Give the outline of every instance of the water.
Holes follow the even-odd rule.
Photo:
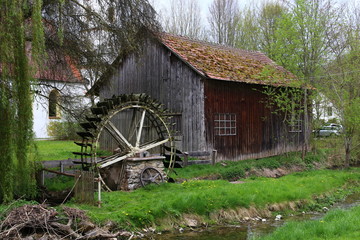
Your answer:
[[[159,235],[157,236],[152,239],[161,240],[169,239],[174,240],[189,240],[187,239],[196,240],[216,240],[220,238],[221,236],[221,239],[232,240],[246,240],[247,238],[247,231],[246,227],[230,226],[228,227],[220,227],[205,229],[199,231],[185,232],[181,234],[167,234]]]
[[[309,213],[286,217],[286,219],[278,221],[272,220],[268,220],[265,222],[256,222],[242,223],[241,225],[231,226],[214,227],[203,229],[195,229],[195,231],[186,231],[182,233],[173,233],[157,235],[150,236],[148,239],[161,240],[228,240],[247,240],[254,236],[262,236],[270,233],[285,223],[285,221],[296,221],[315,220],[323,217],[325,213],[317,212],[312,212],[314,213]],[[334,205],[333,208],[347,209],[356,206],[360,204],[360,193],[356,193],[348,196],[345,200]]]

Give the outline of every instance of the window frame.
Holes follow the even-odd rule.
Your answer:
[[[215,113],[214,116],[214,135],[217,136],[236,136],[237,134],[237,120],[236,113]]]
[[[61,118],[60,111],[59,103],[60,93],[55,89],[54,89],[50,91],[48,99],[48,115],[49,119],[59,119]]]

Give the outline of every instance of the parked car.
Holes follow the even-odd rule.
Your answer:
[[[322,126],[320,129],[316,130],[314,130],[315,136],[320,137],[337,136],[338,136],[342,133],[343,129],[341,125],[337,124],[331,124],[327,126]]]

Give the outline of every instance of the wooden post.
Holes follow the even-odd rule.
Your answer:
[[[98,184],[98,208],[101,208],[101,176],[99,176],[97,180]]]
[[[64,165],[60,160],[60,172],[63,173],[64,173]]]
[[[212,165],[215,165],[216,161],[217,154],[217,150],[214,149],[212,153]]]
[[[41,170],[40,174],[40,178],[41,186],[44,186],[45,184],[45,171],[43,170]]]
[[[188,154],[189,156],[188,152],[184,152],[184,161],[183,166],[185,166],[183,167],[188,166]]]

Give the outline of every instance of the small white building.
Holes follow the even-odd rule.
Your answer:
[[[75,121],[76,117],[73,116],[72,112],[80,113],[84,109],[89,108],[90,100],[85,95],[87,91],[86,85],[87,81],[82,76],[81,72],[73,63],[69,57],[58,54],[52,53],[48,50],[48,58],[44,68],[36,74],[35,78],[37,79],[33,85],[34,96],[33,107],[33,130],[36,139],[50,139],[48,128],[52,122],[61,121]]]
[[[338,111],[333,103],[324,95],[320,93],[314,101],[313,106],[313,115],[314,119],[320,120],[324,122],[324,123],[337,122],[341,119],[340,118]]]

